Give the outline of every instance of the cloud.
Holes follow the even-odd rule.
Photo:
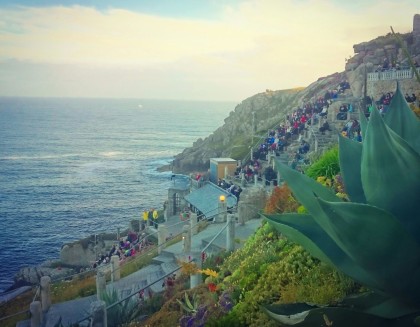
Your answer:
[[[314,0],[252,0],[241,2],[235,7],[227,6],[217,15],[217,19],[199,19],[173,18],[120,9],[99,10],[83,6],[34,8],[30,7],[0,8],[0,60],[5,65],[12,59],[16,66],[21,62],[47,66],[50,73],[56,66],[57,77],[64,88],[71,72],[97,84],[96,94],[101,94],[99,86],[118,97],[117,90],[125,96],[129,93],[97,81],[119,70],[125,72],[127,78],[124,82],[124,74],[118,74],[120,83],[127,83],[125,90],[132,89],[132,95],[147,96],[151,91],[147,84],[171,87],[171,93],[187,99],[191,94],[186,93],[193,89],[202,97],[207,92],[224,100],[233,95],[237,100],[268,88],[277,89],[306,85],[320,77],[344,69],[344,59],[353,53],[352,45],[390,32],[389,25],[401,32],[409,32],[412,28],[412,18],[418,7],[417,0],[393,1],[364,1],[356,6],[349,2],[344,7],[340,1]],[[81,72],[90,66],[89,74]],[[91,86],[89,90],[95,94],[95,88]],[[143,88],[150,91],[141,94]],[[77,88],[76,84],[73,89],[76,95]],[[160,96],[152,91],[154,97]]]
[[[105,12],[100,12],[92,8],[76,6],[70,7],[35,8],[22,8],[18,10],[0,10],[0,17],[9,17],[1,22],[3,27],[0,37],[0,41],[3,45],[0,53],[2,58],[10,58],[40,62],[64,63],[63,62],[107,64],[120,63],[143,65],[174,61],[184,57],[228,51],[242,51],[254,45],[234,27],[229,27],[222,22],[200,21],[174,19],[141,14],[119,9],[111,9]],[[18,29],[21,33],[14,33]]]

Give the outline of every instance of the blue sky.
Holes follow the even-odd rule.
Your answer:
[[[368,1],[356,0],[344,2],[337,0],[186,0],[55,1],[2,0],[0,4],[0,96],[119,97],[240,101],[254,94],[270,89],[274,90],[305,86],[321,77],[344,69],[345,59],[353,54],[353,45],[389,33],[391,24],[398,32],[411,32],[414,13],[420,13],[420,0],[374,0]]]
[[[99,10],[107,10],[111,8],[117,8],[157,15],[172,17],[205,18],[217,18],[217,14],[224,6],[229,5],[233,6],[240,3],[238,0],[228,0],[224,1],[212,0],[183,0],[179,1],[175,0],[124,0],[120,1],[110,0],[98,0],[94,1],[88,0],[84,1],[64,0],[60,1],[52,0],[33,1],[29,0],[24,0],[14,1],[4,0],[2,2],[3,6],[14,7],[18,6],[41,7],[47,7],[59,5],[64,6],[72,6],[76,5],[96,8]]]

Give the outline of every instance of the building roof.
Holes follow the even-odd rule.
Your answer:
[[[178,174],[172,174],[171,179],[172,182],[170,186],[169,185],[169,189],[181,190],[182,191],[189,189],[191,181],[189,176]]]
[[[185,200],[193,206],[199,210],[207,217],[213,216],[218,213],[219,199],[220,195],[224,195],[226,198],[228,208],[236,205],[237,200],[235,196],[212,183],[209,182],[200,188],[196,190],[185,196]]]
[[[210,161],[214,162],[223,163],[227,163],[225,162],[232,163],[236,163],[237,161],[237,160],[230,158],[210,158]]]

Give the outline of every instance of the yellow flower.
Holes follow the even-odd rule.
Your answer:
[[[219,274],[215,271],[208,268],[203,270],[198,270],[198,272],[205,274],[212,277],[217,277],[218,275]]]
[[[318,177],[317,178],[317,182],[322,184],[325,180],[327,178],[324,176],[320,176]]]

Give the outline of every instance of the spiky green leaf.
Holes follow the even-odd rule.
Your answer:
[[[269,305],[263,306],[263,308],[269,316],[280,323],[285,326],[305,327],[322,326],[331,326],[350,327],[359,326],[382,327],[388,327],[395,326],[392,321],[349,308],[333,307],[315,307],[302,303],[294,303],[296,304],[278,305]]]
[[[381,285],[380,291],[390,294],[398,298],[406,298],[417,304],[420,304],[420,246],[395,217],[386,211],[366,204],[348,203],[337,203],[327,202],[319,199],[320,205],[324,211],[326,219],[323,218],[321,226],[343,251],[359,266],[369,271],[377,283]],[[375,284],[369,287],[376,288]]]
[[[301,245],[312,255],[317,258],[336,267],[339,270],[361,283],[367,285],[374,285],[376,289],[380,287],[376,282],[374,277],[361,267],[356,264],[331,238],[314,220],[310,215],[290,214],[264,215],[268,222],[279,231],[291,240]]]
[[[276,159],[276,168],[280,173],[281,177],[285,180],[292,191],[297,200],[310,212],[313,217],[316,217],[316,213],[322,213],[319,208],[319,205],[314,196],[314,194],[328,201],[335,202],[333,201],[341,202],[343,201],[339,198],[331,191],[307,176],[302,174],[295,170],[290,168],[282,163]]]
[[[339,136],[339,159],[341,170],[341,174],[343,178],[346,192],[351,200],[355,202],[362,203],[366,203],[366,199],[365,197],[361,180],[361,168],[362,148],[362,144],[341,136]]]
[[[361,128],[362,137],[363,139],[366,134],[366,133],[368,122],[366,116],[363,109],[359,113],[360,126]]]
[[[385,115],[384,120],[387,125],[410,145],[414,149],[420,154],[420,121],[408,105],[402,92],[399,83],[397,85],[397,89],[393,97],[389,106],[388,111]]]
[[[363,145],[362,156],[361,179],[367,203],[380,207],[396,216],[417,238],[420,244],[420,221],[414,217],[420,212],[420,203],[419,199],[420,191],[420,155],[410,147],[407,143],[385,125],[377,110],[372,111],[367,133]]]

